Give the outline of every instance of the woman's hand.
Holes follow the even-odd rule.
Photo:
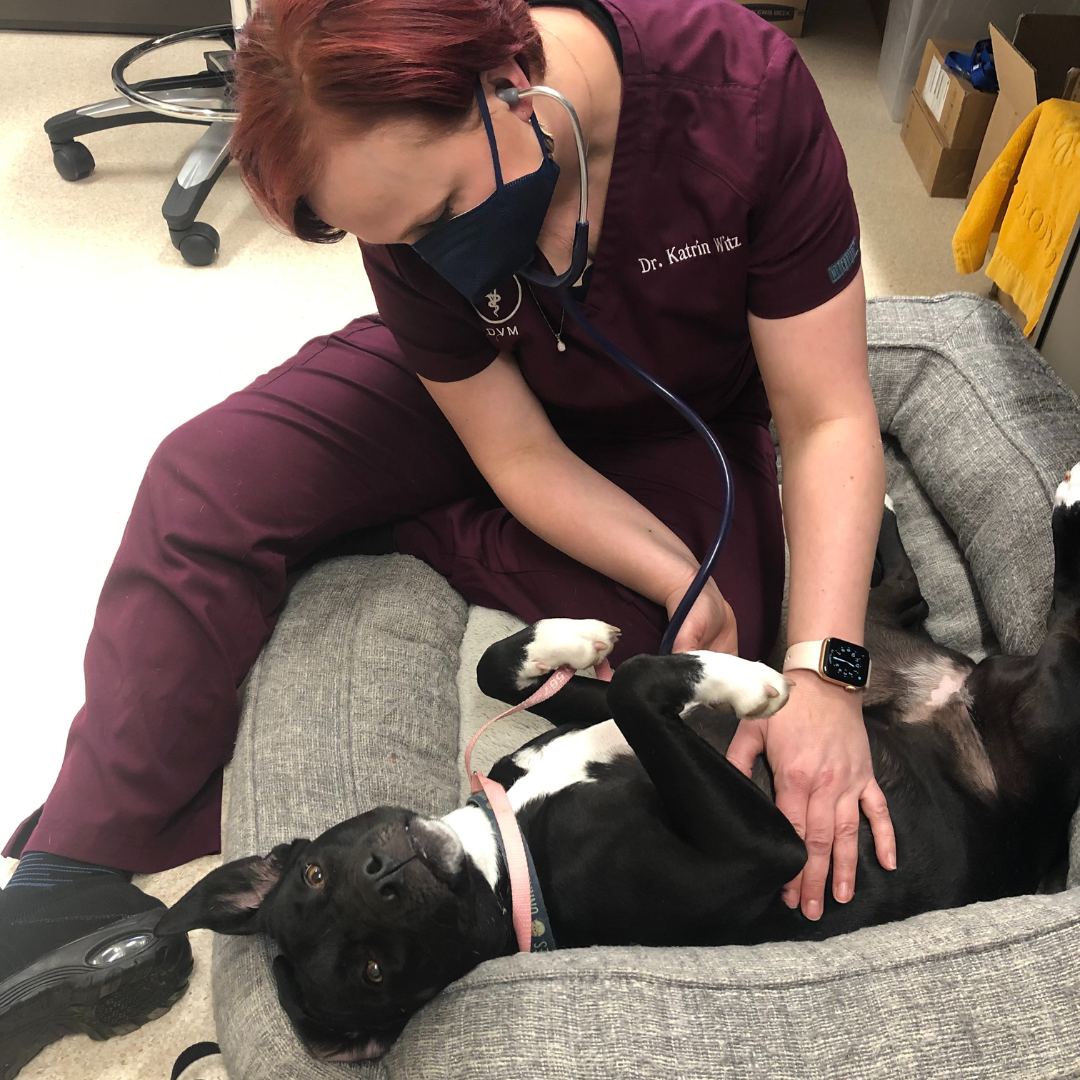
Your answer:
[[[698,560],[684,541],[632,496],[581,460],[564,444],[509,353],[501,353],[484,371],[460,381],[443,383],[421,380],[460,438],[470,456],[501,501],[523,526],[565,554],[667,609],[670,617],[698,570]],[[706,648],[734,652],[737,644],[734,616],[712,581],[691,611],[676,649]]]
[[[738,655],[737,627],[734,613],[714,581],[710,578],[687,615],[673,645],[673,652],[678,653],[701,649]],[[696,566],[686,582],[666,598],[665,603],[669,619],[681,601],[696,571]]]
[[[885,798],[875,779],[862,712],[862,695],[825,682],[814,672],[798,670],[787,673],[794,683],[787,705],[768,720],[742,720],[726,756],[748,777],[755,759],[764,750],[773,771],[777,805],[806,843],[808,858],[802,873],[786,886],[782,898],[789,907],[801,906],[806,918],[820,919],[831,856],[833,868],[832,894],[838,902],[847,903],[853,896],[856,876],[860,806],[871,824],[878,861],[888,870],[896,867],[895,838]]]

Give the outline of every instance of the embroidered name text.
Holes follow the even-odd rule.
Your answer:
[[[644,274],[681,262],[707,255],[731,252],[743,246],[738,236],[715,236],[710,240],[689,242],[681,246],[675,245],[665,248],[665,255],[663,259],[638,257],[640,272]]]

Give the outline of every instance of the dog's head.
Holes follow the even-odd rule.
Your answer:
[[[283,951],[273,964],[279,999],[302,1041],[317,1058],[352,1061],[382,1056],[415,1012],[443,988],[485,960],[512,950],[512,932],[502,905],[449,826],[397,807],[380,807],[333,827],[313,841],[299,839],[277,846],[265,857],[253,856],[221,866],[197,884],[164,915],[156,930],[160,936],[205,927],[224,934],[268,934]]]

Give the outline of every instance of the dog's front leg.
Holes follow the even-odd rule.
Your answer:
[[[489,646],[477,664],[477,683],[486,695],[516,706],[533,693],[555,669],[567,665],[582,671],[608,656],[619,635],[618,629],[598,620],[553,619],[543,620]],[[533,705],[530,710],[558,725],[584,728],[610,719],[606,683],[576,675],[550,700]]]
[[[738,716],[769,716],[787,700],[789,681],[768,667],[723,654],[701,652],[664,656],[639,656],[624,662],[616,672],[608,696],[615,721],[640,760],[661,797],[676,833],[699,851],[720,860],[745,886],[746,897],[764,897],[796,876],[806,860],[806,852],[801,838],[768,796],[684,723],[680,714],[694,704],[734,708]]]

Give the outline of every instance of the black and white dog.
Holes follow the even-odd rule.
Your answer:
[[[619,666],[610,684],[578,676],[536,710],[558,726],[497,763],[489,775],[506,787],[531,853],[558,946],[605,944],[695,945],[821,938],[925,911],[1034,891],[1065,864],[1069,819],[1080,798],[1080,464],[1059,488],[1052,517],[1056,567],[1047,638],[1035,657],[996,656],[977,663],[932,641],[920,628],[927,610],[889,509],[883,517],[865,638],[875,665],[863,708],[877,778],[887,797],[897,839],[898,869],[888,873],[877,864],[868,823],[862,820],[857,892],[845,906],[827,899],[821,921],[810,922],[781,903],[780,892],[805,862],[805,846],[773,802],[766,768],[751,783],[722,756],[741,716],[769,716],[787,701],[789,682],[766,665],[708,652],[632,658]],[[214,870],[163,916],[159,935],[206,927],[227,934],[266,933],[282,948],[275,965],[280,1000],[305,1044],[318,1057],[353,1061],[383,1054],[421,1005],[482,961],[516,951],[505,866],[484,810],[468,805],[434,821],[399,807],[380,807],[333,827],[315,840],[300,839]],[[596,621],[548,620],[491,646],[477,668],[483,690],[510,703],[523,701],[548,671],[568,663],[581,670],[607,656],[617,631]]]

